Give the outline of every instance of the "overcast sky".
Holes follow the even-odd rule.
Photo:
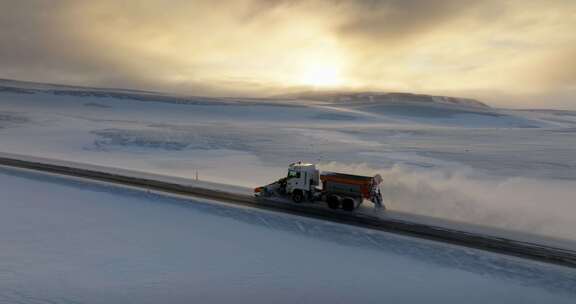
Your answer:
[[[0,78],[84,85],[140,88],[203,95],[269,95],[288,90],[311,88],[338,88],[417,92],[476,97],[497,105],[520,107],[555,107],[576,108],[576,0],[316,0],[199,0],[195,1],[173,0],[54,0],[0,0]]]

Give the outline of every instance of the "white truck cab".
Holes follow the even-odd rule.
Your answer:
[[[291,194],[295,192],[299,192],[304,195],[315,189],[315,187],[319,185],[319,171],[314,164],[300,162],[296,162],[289,165],[288,173],[286,183],[286,193]]]

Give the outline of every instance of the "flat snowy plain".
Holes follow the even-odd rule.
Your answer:
[[[431,299],[438,303],[572,303],[576,297],[576,270],[464,248],[286,215],[224,205],[208,201],[183,199],[13,169],[0,169],[0,182],[3,188],[0,221],[0,303],[352,303],[380,303],[384,302],[430,303]]]

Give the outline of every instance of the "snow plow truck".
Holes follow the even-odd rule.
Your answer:
[[[330,209],[342,209],[348,211],[352,211],[360,206],[364,200],[369,200],[378,208],[385,208],[383,202],[382,195],[379,186],[382,181],[381,175],[376,175],[372,177],[347,174],[332,172],[320,172],[314,164],[300,162],[296,162],[289,165],[287,176],[265,186],[254,188],[255,197],[272,197],[289,198],[296,203],[323,201]]]

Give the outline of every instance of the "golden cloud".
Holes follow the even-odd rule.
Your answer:
[[[576,66],[573,59],[576,54],[576,2],[571,0],[498,1],[438,0],[373,0],[353,1],[335,0],[291,1],[287,0],[181,1],[144,0],[140,1],[85,0],[52,2],[54,1],[0,1],[0,77],[104,86],[125,86],[200,94],[228,95],[233,94],[265,95],[307,86],[341,86],[346,88],[441,93],[487,97],[493,101],[500,101],[496,96],[519,96],[551,102],[561,94],[563,102],[572,103],[566,92],[573,92],[576,82]]]

